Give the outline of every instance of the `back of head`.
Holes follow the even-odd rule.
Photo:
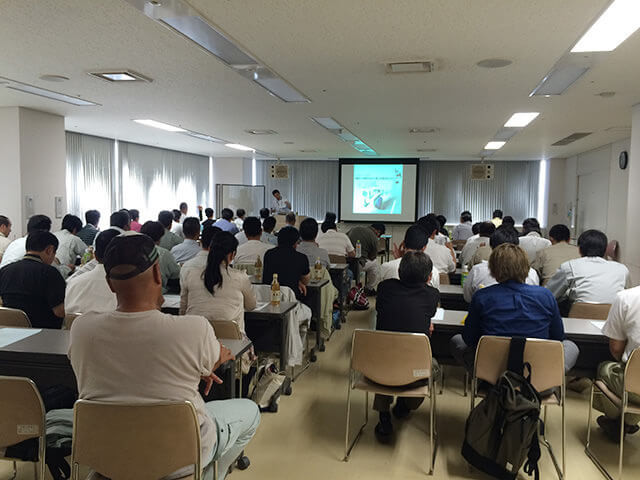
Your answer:
[[[182,213],[182,211],[186,211],[188,210],[188,206],[186,202],[181,202],[179,206],[179,209]]]
[[[440,231],[440,225],[435,215],[429,214],[418,219],[417,223],[429,237],[436,231]]]
[[[241,219],[245,217],[246,213],[247,212],[243,209],[241,208],[236,210],[236,217],[237,217]]]
[[[500,283],[511,281],[522,283],[526,281],[530,269],[528,257],[524,250],[517,245],[510,243],[506,243],[499,246],[493,250],[489,259],[489,269],[492,276]]]
[[[217,233],[223,231],[218,227],[213,226],[208,224],[202,231],[200,239],[202,248],[207,250],[210,248],[213,238]]]
[[[286,214],[285,219],[286,223],[287,223],[290,225],[295,225],[296,221],[296,217],[295,213],[291,212],[290,212]]]
[[[100,263],[102,263],[108,246],[113,239],[114,238],[120,235],[120,232],[114,229],[108,229],[101,232],[96,236],[95,243],[95,254],[96,260]]]
[[[515,229],[515,221],[512,216],[505,216],[502,220],[502,225],[514,227]]]
[[[27,231],[29,234],[36,231],[44,231],[49,232],[51,228],[51,224],[52,224],[51,220],[48,216],[44,215],[35,215],[30,217],[27,224]]]
[[[231,209],[227,208],[223,208],[221,212],[221,217],[226,220],[231,221],[233,218],[233,212]]]
[[[95,210],[89,210],[85,212],[85,219],[87,224],[91,224],[95,226],[97,226],[99,222],[101,216],[99,211]]]
[[[472,233],[475,235],[479,234],[479,230],[481,223],[482,222],[477,222],[472,225]]]
[[[433,266],[432,260],[422,252],[409,251],[404,254],[400,263],[399,270],[398,272],[400,281],[406,284],[426,284],[432,272]]]
[[[261,208],[259,214],[260,212],[260,218],[264,220],[265,219],[267,219],[270,215],[270,211],[269,209],[265,207],[266,208]]]
[[[129,215],[132,221],[138,221],[139,219],[139,210],[135,209],[130,209],[129,211]]]
[[[56,236],[51,233],[47,231],[41,230],[35,230],[28,234],[26,241],[26,252],[41,252],[45,250],[50,246],[53,246],[54,251],[58,249],[59,242]]]
[[[386,230],[385,224],[377,222],[371,224],[371,227],[378,232],[378,235],[382,235],[385,234]]]
[[[293,248],[298,241],[300,237],[299,232],[295,227],[291,226],[286,226],[278,232],[278,246],[281,247]]]
[[[490,245],[493,250],[500,245],[507,243],[515,245],[519,245],[519,237],[518,233],[514,228],[507,226],[501,226],[491,235],[490,240]]]
[[[303,241],[315,241],[318,234],[318,225],[316,220],[311,218],[306,218],[300,225],[300,235]]]
[[[212,218],[214,214],[214,212],[212,208],[208,207],[204,210],[206,218]]]
[[[583,232],[578,239],[578,245],[580,252],[583,257],[603,257],[605,256],[608,240],[606,235],[598,230],[593,229]]]
[[[495,209],[492,215],[492,218],[502,218],[503,216],[503,211],[499,209]]]
[[[404,242],[405,248],[413,250],[420,251],[424,249],[427,244],[428,240],[428,236],[424,229],[417,225],[413,225],[405,231]]]
[[[469,211],[465,211],[461,213],[460,219],[462,223],[471,222],[472,220],[472,216],[470,212]]]
[[[266,217],[263,222],[263,228],[265,232],[270,233],[272,232],[275,227],[277,222],[276,221],[275,217],[272,216]]]
[[[130,218],[128,213],[121,210],[117,212],[112,213],[110,217],[110,226],[117,227],[127,231],[130,227]]]
[[[262,231],[262,226],[260,220],[256,217],[246,217],[243,223],[243,229],[247,238],[255,238],[260,236]]]
[[[184,220],[182,230],[183,228],[183,233],[184,237],[189,239],[196,240],[199,238],[201,225],[198,218],[194,217],[188,217]]]
[[[337,227],[335,223],[333,222],[324,221],[323,223],[322,223],[320,228],[323,233],[325,233],[329,230],[337,230]]]
[[[552,227],[549,232],[549,237],[557,242],[569,242],[571,234],[570,229],[566,225],[562,224],[557,224]]]
[[[3,226],[4,226],[8,227],[11,223],[8,217],[4,216],[5,215],[0,215],[0,227]]]
[[[337,216],[335,213],[331,212],[326,212],[324,220],[324,222],[331,223],[336,223],[337,217]]]
[[[222,275],[220,270],[221,266],[228,268],[226,263],[223,264],[228,255],[236,251],[238,246],[238,242],[234,235],[229,232],[221,231],[213,236],[210,249],[207,260],[207,266],[204,275],[204,283],[207,290],[213,295],[215,286],[221,287],[223,283]]]
[[[479,235],[482,237],[491,237],[496,230],[496,229],[495,225],[491,222],[482,222],[479,227]]]
[[[437,219],[439,223],[441,228],[444,227],[447,221],[446,217],[442,215],[438,215],[437,218]]]
[[[146,235],[152,239],[155,243],[159,242],[165,233],[165,229],[161,223],[152,221],[148,221],[143,224],[141,228],[140,233]]]
[[[62,221],[61,228],[62,230],[66,230],[71,233],[76,233],[82,229],[82,222],[80,218],[74,215],[68,214],[64,216]]]
[[[541,235],[541,230],[540,225],[537,219],[535,218],[528,218],[523,221],[523,234],[525,235],[532,232],[536,232]]]
[[[173,209],[172,211],[173,217],[173,221],[178,222],[180,221],[182,214],[182,212],[181,211],[177,209]]]
[[[165,210],[159,212],[158,217],[158,221],[165,229],[171,227],[173,220],[173,213],[169,211]]]

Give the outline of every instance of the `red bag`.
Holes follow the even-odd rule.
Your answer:
[[[367,297],[362,286],[359,284],[349,290],[349,300],[352,304],[354,309],[359,310],[365,310],[369,309],[369,302]]]

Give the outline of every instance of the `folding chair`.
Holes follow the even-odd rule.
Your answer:
[[[629,393],[640,395],[640,348],[633,351],[628,360],[625,367],[623,389],[623,395],[620,397],[610,390],[602,380],[596,380],[593,384],[591,390],[589,409],[587,435],[585,450],[586,455],[590,458],[607,479],[613,480],[612,476],[598,459],[590,447],[591,425],[594,393],[596,389],[621,409],[621,419],[627,413],[640,414],[640,405],[636,404],[631,404],[628,397]],[[624,427],[624,421],[620,421],[620,441],[618,465],[618,479],[622,480],[623,465]]]
[[[11,327],[31,328],[32,326],[30,321],[27,315],[24,311],[17,309],[6,307],[0,307],[0,326]]]
[[[202,475],[201,454],[201,443],[198,418],[194,406],[189,402],[181,402],[150,404],[121,404],[79,400],[74,407],[72,458],[72,480],[79,480],[79,465],[86,466],[108,478],[119,479],[156,480],[186,467],[194,466],[193,473],[185,472],[185,479],[200,480]],[[217,479],[217,463],[213,468]]]
[[[436,451],[434,438],[436,434],[435,421],[436,398],[435,380],[432,374],[432,354],[429,339],[425,334],[392,332],[356,329],[353,333],[349,374],[344,461],[348,461],[351,452],[368,422],[369,406],[369,392],[394,396],[430,398],[430,429],[429,433],[430,445],[430,453],[428,463],[429,476],[433,473]],[[365,421],[351,444],[349,442],[351,404],[351,392],[354,388],[365,392]],[[419,380],[427,380],[427,386],[405,387]]]
[[[70,330],[73,323],[81,314],[79,313],[66,313],[64,318],[63,325],[63,329]]]
[[[545,394],[542,398],[544,430],[540,436],[543,444],[548,450],[559,478],[563,479],[566,475],[565,447],[566,443],[565,412],[565,397],[566,393],[564,363],[564,350],[562,342],[557,341],[527,338],[524,353],[524,362],[528,362],[531,366],[531,383],[538,392]],[[506,337],[482,336],[477,346],[472,380],[470,410],[474,408],[476,397],[483,397],[487,394],[485,389],[479,389],[480,380],[494,385],[503,372],[507,370],[508,358],[511,338]],[[561,469],[552,448],[546,437],[547,417],[547,405],[555,405],[561,407],[562,423],[562,467]]]
[[[329,258],[331,263],[336,264],[347,264],[347,260],[346,256],[342,255],[329,254]]]
[[[32,438],[38,438],[38,458],[33,462],[36,473],[35,477],[41,480],[45,480],[46,465],[45,460],[46,441],[45,418],[45,409],[41,397],[35,384],[31,379],[20,377],[10,377],[0,376],[0,426],[0,450]],[[16,460],[0,455],[0,459],[13,460],[13,478],[17,476]]]
[[[572,304],[569,314],[569,318],[578,318],[600,320],[606,320],[612,304],[587,303],[585,302],[577,302]]]

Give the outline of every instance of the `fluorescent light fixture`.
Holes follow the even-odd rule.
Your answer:
[[[260,68],[259,71],[254,71],[251,79],[275,96],[286,102],[293,103],[310,103],[310,100],[287,82],[266,68]],[[243,76],[247,76],[244,73],[240,72]]]
[[[637,0],[615,0],[582,37],[571,50],[571,52],[606,52],[614,50],[640,27],[640,2]]]
[[[485,145],[484,149],[487,150],[497,150],[502,148],[506,143],[505,141],[490,141]]]
[[[248,147],[244,145],[231,143],[226,143],[225,146],[230,148],[242,151],[254,151],[255,153],[255,149]]]
[[[321,126],[327,129],[332,131],[337,130],[341,130],[344,128],[337,121],[330,117],[310,117],[313,121],[317,123]]]
[[[554,67],[542,80],[530,94],[529,96],[542,95],[546,96],[555,95],[560,95],[575,82],[586,72],[589,70],[589,66],[585,65],[567,64]]]
[[[310,117],[311,120],[329,131],[345,142],[351,144],[352,147],[362,153],[369,155],[377,155],[377,153],[356,136],[331,117]]]
[[[140,74],[129,70],[121,70],[117,71],[113,70],[111,71],[107,71],[89,72],[88,74],[94,77],[111,82],[151,82],[151,79]]]
[[[184,134],[189,136],[214,143],[223,144],[228,143],[227,141],[222,139],[205,134],[189,130],[185,130]]]
[[[186,132],[186,130],[182,128],[171,125],[166,123],[160,122],[150,119],[134,119],[133,121],[140,124],[151,127],[171,132]]]
[[[99,104],[94,102],[45,89],[3,77],[0,77],[0,85],[10,89],[43,97],[53,100],[59,101],[78,106],[99,106]]]
[[[511,116],[509,120],[505,123],[504,127],[510,128],[514,127],[518,127],[520,128],[525,127],[535,119],[539,114],[539,112],[524,112],[520,113],[516,113]]]

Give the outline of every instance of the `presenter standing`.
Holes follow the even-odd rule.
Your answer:
[[[273,197],[274,197],[272,209],[272,213],[281,214],[285,215],[291,212],[291,203],[285,198],[281,194],[276,188],[272,193]]]

